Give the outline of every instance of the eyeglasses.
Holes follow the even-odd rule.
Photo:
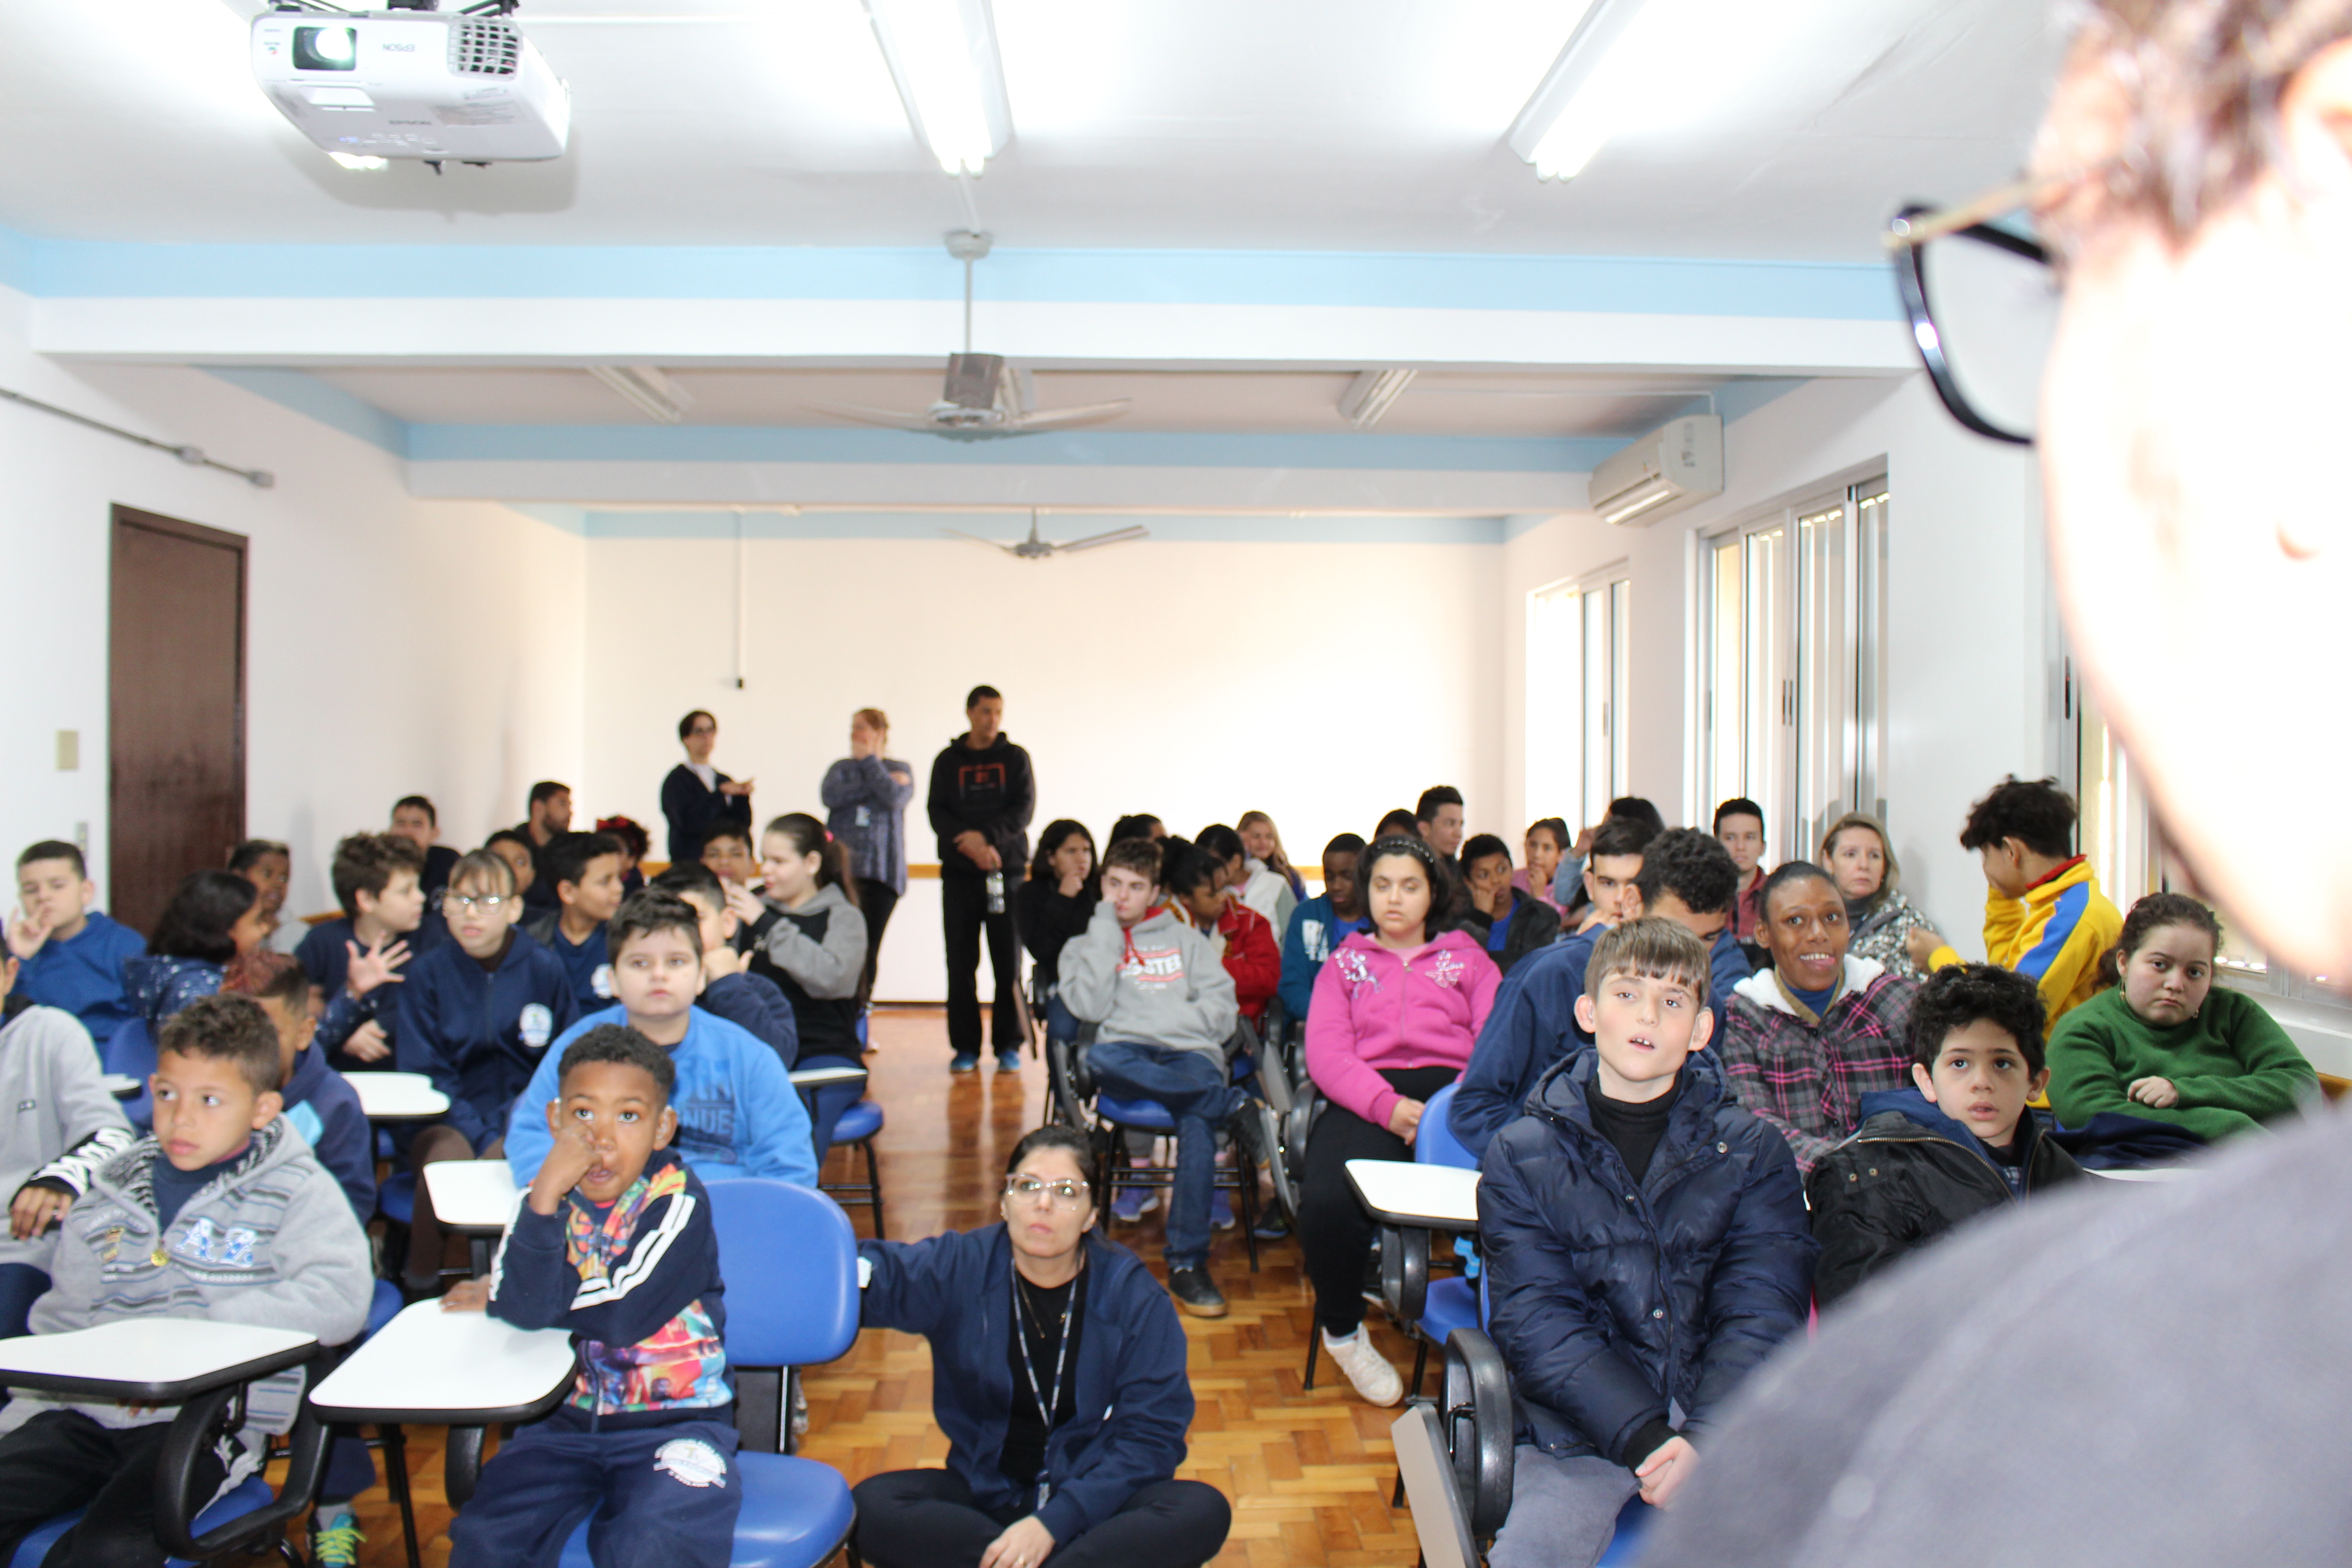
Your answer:
[[[445,902],[462,912],[471,912],[477,910],[495,913],[508,901],[507,897],[496,895],[478,896],[450,893]]]
[[[1891,221],[1885,237],[1912,338],[1938,397],[1951,415],[1967,428],[2000,441],[2029,446],[2035,440],[2041,380],[2055,330],[2061,294],[2047,249],[2036,241],[1987,221],[2032,205],[2082,176],[2069,175],[2019,182],[1939,214],[1923,205],[1907,205]]]
[[[1034,1204],[1045,1194],[1051,1206],[1063,1209],[1072,1209],[1077,1206],[1088,1190],[1088,1183],[1079,1179],[1063,1178],[1047,1182],[1027,1174],[1016,1173],[1006,1177],[1003,1189],[1005,1196]]]

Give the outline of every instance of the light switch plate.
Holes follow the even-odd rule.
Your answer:
[[[57,771],[78,771],[79,767],[79,735],[77,730],[58,730],[56,735]]]

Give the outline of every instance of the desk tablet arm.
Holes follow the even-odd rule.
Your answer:
[[[158,1542],[171,1557],[205,1563],[240,1545],[266,1543],[282,1533],[283,1527],[310,1507],[323,1469],[329,1434],[304,1400],[292,1433],[290,1466],[274,1500],[196,1537],[193,1520],[212,1500],[189,1496],[194,1461],[245,1425],[247,1384],[234,1383],[205,1390],[182,1403],[170,1426],[157,1468],[153,1529]],[[314,1381],[331,1366],[334,1352],[321,1349],[307,1363],[307,1379]]]

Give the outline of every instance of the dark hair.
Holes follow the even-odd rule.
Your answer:
[[[1466,902],[1459,878],[1447,859],[1419,836],[1399,834],[1376,838],[1359,855],[1357,874],[1358,900],[1368,914],[1371,870],[1380,859],[1399,856],[1413,858],[1424,870],[1431,888],[1431,902],[1423,924],[1424,942],[1455,927],[1461,917],[1461,906]]]
[[[1088,1197],[1092,1199],[1090,1183],[1093,1167],[1093,1152],[1085,1135],[1065,1125],[1050,1123],[1032,1130],[1015,1142],[1007,1159],[1005,1173],[1009,1178],[1034,1153],[1043,1150],[1059,1150],[1068,1154],[1081,1173],[1081,1179],[1089,1183]]]
[[[346,837],[336,846],[331,868],[331,882],[339,903],[346,916],[357,917],[356,897],[362,890],[373,897],[381,897],[395,872],[405,869],[422,876],[425,861],[424,852],[407,837],[385,833],[360,833]]]
[[[257,1095],[279,1089],[281,1079],[279,1042],[274,1023],[252,995],[218,993],[189,1004],[164,1022],[155,1046],[159,1058],[168,1053],[230,1063]],[[228,876],[225,871],[198,874]]]
[[[1737,894],[1739,872],[1728,850],[1714,836],[1691,828],[1675,828],[1661,833],[1644,847],[1643,868],[1634,879],[1647,912],[1654,912],[1655,902],[1663,893],[1672,892],[1693,914],[1707,914],[1729,910]]]
[[[613,837],[601,833],[566,831],[554,835],[541,850],[540,868],[551,886],[559,891],[562,885],[568,882],[577,887],[584,880],[591,862],[603,856],[621,857],[621,846]]]
[[[1496,834],[1482,833],[1470,837],[1461,847],[1458,857],[1459,863],[1466,875],[1469,866],[1481,859],[1498,855],[1503,858],[1507,865],[1514,864],[1506,841]]]
[[[562,1080],[576,1068],[595,1063],[637,1067],[650,1077],[658,1089],[662,1101],[667,1104],[676,1087],[676,1068],[669,1053],[635,1028],[620,1024],[604,1024],[587,1030],[566,1047],[559,1062],[559,1096]]]
[[[1359,856],[1366,845],[1366,840],[1355,834],[1343,832],[1331,838],[1322,849],[1321,858],[1327,860],[1336,855]]]
[[[1829,884],[1835,890],[1835,881],[1825,869],[1809,861],[1792,860],[1782,864],[1765,878],[1758,891],[1758,910],[1769,920],[1771,901],[1780,889],[1797,882],[1817,880]]]
[[[1212,824],[1202,829],[1194,841],[1196,847],[1215,859],[1221,866],[1236,858],[1247,858],[1246,847],[1237,831],[1225,824]]]
[[[859,903],[847,846],[832,836],[822,822],[804,813],[789,813],[769,821],[763,835],[783,834],[800,855],[815,854],[820,860],[815,878],[819,888],[836,887],[853,907]]]
[[[2192,898],[2169,891],[2147,894],[2134,903],[2123,921],[2117,943],[2099,959],[2097,980],[2102,988],[2119,984],[2122,966],[2158,930],[2177,924],[2205,931],[2218,952],[2222,934],[2220,920],[2210,907]]]
[[[2072,855],[2076,813],[2075,802],[2059,788],[2055,777],[2025,782],[2011,774],[1972,805],[1959,837],[1960,847],[1972,851],[1997,847],[2013,837],[2036,854],[2062,859]]]
[[[1759,834],[1765,830],[1765,815],[1761,807],[1753,800],[1744,797],[1733,797],[1719,804],[1713,816],[1711,832],[1719,836],[1726,817],[1736,816],[1748,816],[1758,820]]]
[[[992,686],[982,684],[971,688],[964,700],[964,709],[968,712],[982,700],[992,699],[1003,700],[1002,693]]]
[[[285,843],[261,838],[252,838],[241,842],[230,851],[226,868],[231,871],[242,873],[251,868],[268,856],[275,855],[290,859],[290,851]]]
[[[483,851],[489,852],[494,846],[502,842],[511,842],[522,847],[535,868],[537,864],[538,847],[524,832],[515,828],[500,828],[488,836],[482,847]]]
[[[1464,798],[1457,788],[1448,785],[1436,785],[1424,790],[1419,797],[1413,813],[1416,822],[1434,822],[1440,807],[1450,805],[1459,807],[1465,806]]]
[[[1155,815],[1142,813],[1119,816],[1116,821],[1107,839],[1106,844],[1115,844],[1131,839],[1150,839],[1153,837],[1152,828],[1164,826],[1163,820]]]
[[[86,860],[79,847],[69,842],[53,839],[36,842],[22,852],[16,862],[16,869],[20,871],[27,865],[37,861],[58,859],[68,860],[74,867],[76,876],[87,881],[88,876]]]
[[[1530,825],[1523,837],[1530,839],[1538,831],[1549,833],[1557,847],[1564,855],[1571,846],[1572,839],[1564,819],[1557,816],[1540,818]]]
[[[513,897],[517,882],[513,866],[503,857],[486,847],[461,856],[451,866],[446,887],[452,889],[472,881],[483,882],[495,889],[502,885],[508,897]],[[504,835],[493,837],[520,837]]]
[[[1159,884],[1171,894],[1184,894],[1211,882],[1223,868],[1223,861],[1199,845],[1172,835],[1159,843],[1161,857]]]
[[[1374,840],[1397,836],[1418,836],[1418,823],[1412,810],[1401,807],[1390,809],[1380,820],[1373,836]]]
[[[1147,878],[1153,885],[1160,885],[1162,858],[1162,842],[1148,838],[1130,838],[1111,843],[1105,851],[1102,862],[1105,869],[1118,868]]]
[[[262,947],[229,964],[221,987],[223,992],[248,995],[259,1001],[282,1003],[307,1016],[310,1001],[310,979],[301,963],[294,957]]]
[[[567,784],[551,780],[544,780],[534,784],[529,791],[528,806],[535,806],[558,795],[568,795],[572,792]]]
[[[1914,998],[1908,1026],[1908,1043],[1914,1063],[1931,1071],[1948,1034],[1979,1021],[1991,1023],[2011,1036],[2032,1075],[2041,1073],[2047,1060],[2044,1046],[2045,1007],[2034,981],[2020,973],[1989,963],[1965,963],[1940,967],[1921,984]]]
[[[429,822],[437,827],[437,809],[429,798],[420,795],[412,795],[402,797],[394,802],[392,809],[395,813],[404,808],[421,809],[427,816]]]
[[[698,719],[709,719],[715,733],[717,727],[716,716],[706,710],[698,709],[689,711],[678,721],[677,731],[678,737],[682,742],[688,738]]]
[[[646,884],[647,889],[682,897],[698,896],[709,900],[722,910],[726,904],[725,884],[719,875],[698,860],[682,860],[674,863]]]
[[[672,930],[683,931],[698,958],[702,955],[699,913],[677,893],[648,887],[625,896],[606,927],[608,955],[616,963],[626,942]]]
[[[1643,854],[1650,841],[1659,835],[1642,821],[1612,817],[1605,820],[1595,832],[1588,851],[1588,861],[1601,858]]]
[[[145,950],[152,955],[196,959],[226,965],[237,952],[230,931],[260,898],[258,889],[243,876],[223,869],[207,869],[190,874],[178,885],[156,923]]]
[[[1602,981],[1612,973],[1677,982],[1689,988],[1703,1007],[1711,1005],[1710,957],[1706,943],[1678,921],[1646,916],[1609,928],[1597,937],[1584,975],[1586,994],[1597,996]]]
[[[640,824],[626,816],[615,816],[598,820],[595,825],[596,833],[612,838],[620,846],[625,858],[633,861],[642,860],[650,849],[650,838],[646,829]]]
[[[1029,876],[1032,879],[1052,880],[1055,877],[1050,866],[1051,858],[1069,838],[1074,837],[1085,839],[1091,858],[1098,858],[1093,838],[1083,824],[1074,819],[1063,818],[1053,821],[1042,831],[1029,867]]]
[[[1658,809],[1646,798],[1628,795],[1612,801],[1604,816],[1604,821],[1622,821],[1638,823],[1647,828],[1647,837],[1654,837],[1665,830],[1665,824]]]
[[[715,824],[703,832],[700,847],[705,849],[714,841],[730,840],[741,843],[748,853],[752,846],[752,835],[747,827],[730,819]]]

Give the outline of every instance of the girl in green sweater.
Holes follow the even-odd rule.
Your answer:
[[[2213,962],[2221,932],[2210,909],[2185,896],[2158,892],[2138,900],[2124,922],[2120,942],[2104,963],[2111,986],[2069,1014],[2054,1028],[2048,1042],[2049,1100],[2061,1124],[2079,1127],[2098,1112],[2112,1111],[2170,1121],[2215,1142],[2289,1113],[2318,1092],[2315,1071],[2283,1029],[2251,996],[2212,984]]]

